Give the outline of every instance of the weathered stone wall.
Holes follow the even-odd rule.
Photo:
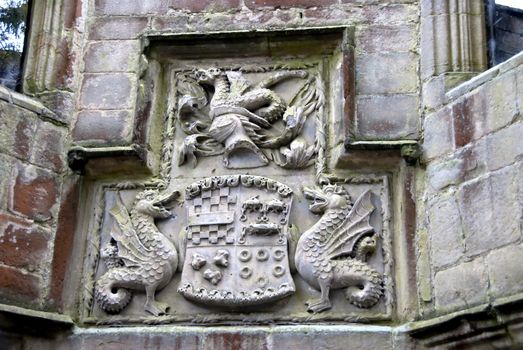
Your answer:
[[[177,1],[117,2],[100,0],[93,3],[90,8],[86,49],[83,54],[82,84],[77,116],[72,135],[75,143],[83,145],[130,145],[137,136],[132,127],[142,118],[135,104],[139,91],[138,80],[145,63],[141,58],[144,35],[169,35],[188,32],[209,33],[223,31],[275,30],[288,28],[342,25],[355,26],[356,118],[351,120],[353,137],[359,139],[416,139],[419,134],[419,85],[418,81],[419,55],[417,51],[418,20],[418,1],[408,0],[387,2],[373,1],[240,1],[236,0],[218,1]],[[386,116],[379,112],[386,104]]]
[[[523,127],[521,111],[523,91],[523,53],[446,93],[443,106],[427,115],[424,121],[424,156],[426,167],[425,190],[420,201],[425,205],[419,234],[423,242],[420,246],[421,255],[430,254],[430,272],[422,270],[419,276],[421,285],[428,285],[421,297],[424,311],[430,314],[442,314],[491,302],[502,297],[513,295],[523,291],[522,278],[523,249],[522,240],[523,185],[521,181],[523,146]]]
[[[2,303],[60,312],[77,318],[86,243],[80,235],[91,218],[76,223],[77,202],[81,200],[80,213],[99,204],[87,191],[96,181],[114,180],[105,161],[119,151],[127,156],[136,144],[153,153],[147,110],[142,106],[148,37],[170,37],[182,33],[210,34],[225,31],[278,30],[332,26],[351,26],[354,30],[354,57],[343,61],[354,81],[345,81],[347,135],[340,133],[341,156],[335,163],[336,171],[384,171],[391,174],[394,258],[396,284],[396,316],[384,326],[328,325],[211,328],[167,326],[149,327],[126,327],[116,331],[105,327],[75,328],[73,336],[47,340],[12,335],[0,336],[0,340],[12,338],[13,346],[38,348],[114,346],[114,338],[121,338],[119,347],[134,348],[158,347],[241,348],[348,348],[408,348],[407,327],[400,324],[442,315],[523,293],[521,265],[523,249],[521,231],[523,205],[522,154],[523,54],[456,88],[450,88],[486,69],[486,51],[482,3],[474,0],[357,0],[289,0],[155,1],[67,0],[38,3],[37,17],[52,39],[33,33],[35,45],[28,62],[24,90],[37,95],[50,110],[21,95],[0,89],[0,296]],[[71,144],[105,154],[96,167],[103,174],[84,178],[85,190],[80,195],[78,178],[66,169],[65,158]],[[423,138],[423,155],[419,164],[414,155],[409,167],[396,150],[379,150],[388,141],[416,141]],[[377,151],[345,151],[343,145],[355,141],[378,141]],[[133,179],[145,173],[118,161],[109,168]],[[146,162],[149,173],[156,170]]]
[[[74,223],[72,219],[75,213],[74,198],[77,194],[74,184],[67,179],[67,168],[65,157],[69,137],[67,126],[52,112],[39,102],[22,95],[0,87],[0,299],[5,303],[10,303],[38,309],[60,310],[63,279],[71,246]]]

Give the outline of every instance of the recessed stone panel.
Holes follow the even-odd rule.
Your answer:
[[[225,323],[243,321],[256,323],[379,320],[391,320],[393,307],[392,251],[388,175],[381,173],[337,175],[326,165],[337,136],[344,127],[343,112],[349,96],[342,91],[354,77],[337,69],[350,53],[350,30],[342,29],[291,34],[218,37],[214,41],[193,36],[170,39],[153,38],[145,53],[149,67],[140,83],[142,97],[143,125],[152,148],[158,147],[160,165],[157,177],[140,181],[94,183],[91,193],[96,204],[92,210],[87,252],[82,318],[85,323]]]

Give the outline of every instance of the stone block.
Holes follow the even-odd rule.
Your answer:
[[[152,30],[159,31],[179,30],[186,31],[190,19],[190,15],[186,13],[177,13],[176,15],[168,16],[161,16],[163,17],[158,16],[153,18],[151,28],[152,26]]]
[[[136,72],[138,69],[139,60],[141,52],[140,46],[140,42],[135,40],[123,40],[121,41],[111,41],[93,42],[88,45],[87,53],[84,58],[85,66],[85,71],[90,73],[103,72]]]
[[[430,206],[428,210],[428,231],[431,243],[431,253],[432,263],[436,268],[440,268],[446,265],[455,264],[462,256],[464,251],[463,240],[463,235],[460,215],[457,203],[455,198],[453,196],[449,197],[441,197],[436,199]]]
[[[417,96],[407,95],[394,95],[392,96],[373,96],[359,97],[357,100],[357,126],[358,138],[383,139],[416,139],[418,136],[418,117],[419,101]]]
[[[62,294],[64,290],[64,283],[67,277],[67,270],[71,263],[70,259],[73,249],[74,235],[77,223],[77,217],[80,183],[80,177],[71,177],[64,184],[61,199],[55,236],[53,250],[53,254],[51,266],[51,281],[48,302],[54,306],[60,311],[63,309]]]
[[[148,19],[144,17],[105,17],[101,18],[98,18],[93,21],[89,34],[89,40],[112,40],[135,39],[139,36],[141,32],[145,30],[148,22]]]
[[[452,111],[454,135],[455,148],[459,148],[464,146],[475,140],[480,138],[486,134],[486,126],[485,111],[487,107],[488,96],[486,95],[484,90],[480,89],[456,101],[452,106]]]
[[[407,25],[391,26],[393,25],[377,25],[373,26],[357,27],[356,38],[356,47],[358,51],[369,53],[398,52],[407,52],[415,48],[417,44],[417,32],[414,27]]]
[[[452,185],[457,185],[461,182],[460,179],[462,163],[461,159],[450,156],[440,160],[436,160],[430,163],[427,167],[426,177],[428,182],[428,190],[431,192],[436,192]]]
[[[523,269],[520,267],[523,266],[523,245],[515,245],[502,248],[491,252],[486,259],[490,282],[490,290],[493,295],[497,297],[504,296],[508,296],[523,291]]]
[[[337,350],[360,349],[392,349],[392,343],[391,334],[385,331],[367,331],[356,328],[349,330],[337,329],[336,325],[328,328],[316,329],[308,328],[301,330],[295,330],[289,329],[285,331],[280,330],[272,333],[270,342],[273,349],[290,349],[311,350],[322,349]]]
[[[518,109],[520,116],[523,115],[523,65],[522,65],[516,70],[516,74],[517,84],[516,82],[517,88],[516,86],[517,103]]]
[[[210,350],[244,349],[252,349],[267,350],[268,346],[266,336],[263,332],[255,332],[257,333],[250,332],[246,333],[238,332],[214,332],[206,336],[203,349]]]
[[[39,94],[39,99],[44,105],[55,113],[54,119],[65,124],[69,124],[74,114],[76,106],[76,101],[73,93],[65,91],[53,91]]]
[[[199,12],[203,11],[212,12],[219,12],[229,10],[240,6],[240,0],[174,0],[152,1],[144,1],[126,0],[117,2],[110,0],[97,0],[95,4],[95,12],[99,15],[116,15],[120,16],[131,15],[164,14],[171,10],[182,10],[192,12]]]
[[[454,267],[436,273],[434,280],[435,306],[439,313],[470,307],[487,301],[488,277],[483,258],[478,258],[470,262],[466,262]]]
[[[83,81],[80,100],[80,107],[87,109],[128,109],[132,108],[136,89],[133,83],[133,76],[128,74],[118,73],[112,73],[110,74],[85,74]]]
[[[29,159],[31,148],[36,127],[36,114],[12,104],[2,101],[0,101],[0,149],[6,153],[11,154],[21,159],[25,160]]]
[[[56,217],[57,206],[57,200],[59,196],[60,184],[57,175],[47,170],[39,168],[35,166],[18,163],[15,170],[14,184],[11,189],[11,211],[15,213],[23,215],[33,220],[43,222],[48,221]]]
[[[412,93],[416,92],[418,88],[418,78],[417,74],[418,60],[417,56],[411,53],[378,53],[376,54],[362,54],[357,56],[356,61],[356,90],[358,94],[370,95],[381,94],[389,94]]]
[[[492,172],[491,178],[492,200],[492,205],[493,221],[490,226],[491,231],[489,235],[498,239],[497,247],[518,240],[521,236],[521,225],[523,221],[522,215],[523,211],[523,202],[519,202],[518,197],[518,181],[522,174],[518,172],[518,168],[516,164],[502,169],[498,171]]]
[[[34,140],[33,150],[31,156],[31,163],[59,172],[63,170],[65,166],[65,162],[64,158],[65,154],[66,129],[48,122],[40,121],[37,128],[36,132],[33,136]]]
[[[513,204],[517,195],[517,186],[510,173],[513,169],[505,173],[493,174],[493,176],[485,176],[466,183],[462,185],[459,191],[459,202],[465,236],[466,255],[476,255],[504,245],[512,242],[518,239],[519,234],[515,228],[513,223],[517,214]],[[493,189],[493,186],[498,186],[498,188]]]
[[[423,83],[422,91],[422,95],[423,111],[432,113],[435,110],[439,110],[442,105],[446,102],[445,95],[445,76],[439,76],[437,77],[433,77],[424,82]]]
[[[245,0],[245,5],[250,8],[254,9],[258,7],[276,7],[280,8],[301,7],[326,7],[333,4],[337,4],[339,2],[335,0]]]
[[[0,297],[4,303],[9,300],[10,301],[26,303],[32,303],[36,301],[36,299],[40,297],[40,285],[41,279],[37,276],[33,274],[24,272],[15,268],[4,266],[0,266]]]
[[[94,146],[111,145],[126,145],[131,143],[133,119],[129,111],[83,111],[79,113],[76,123],[72,132],[73,141],[77,143],[86,144]]]
[[[191,12],[222,12],[240,7],[240,0],[176,0],[172,0],[168,2],[169,4],[169,9],[179,10],[183,10]]]
[[[422,145],[424,158],[429,160],[452,151],[454,145],[452,119],[451,109],[448,107],[444,107],[437,112],[428,115],[424,121],[424,140]]]
[[[0,153],[0,209],[8,210],[7,209],[8,206],[9,188],[11,184],[14,164],[15,160],[11,157]]]
[[[523,136],[523,122],[519,121],[511,125],[488,136],[487,139],[488,165],[489,169],[494,170],[511,164],[522,157],[523,153],[523,144],[522,140]]]
[[[25,220],[6,214],[0,213],[0,262],[13,267],[22,268],[28,271],[33,272],[38,269],[40,264],[45,260],[47,256],[49,239],[51,235],[49,231],[35,225],[32,225],[30,221]]]
[[[64,345],[64,349],[88,349],[111,350],[125,349],[128,350],[143,350],[152,348],[157,349],[170,349],[174,350],[197,349],[202,349],[199,333],[176,333],[172,334],[152,332],[137,332],[132,332],[102,333],[80,334],[70,337],[68,342]]]
[[[515,73],[506,73],[488,82],[481,88],[485,90],[485,98],[488,102],[485,111],[487,132],[491,132],[499,129],[511,124],[519,113],[517,106],[518,98],[516,94],[517,90]]]
[[[486,141],[482,139],[478,141],[471,143],[452,154],[442,159],[430,163],[427,167],[427,177],[431,190],[438,191],[450,185],[457,185],[461,183],[472,179],[482,175],[487,171],[487,155]]]

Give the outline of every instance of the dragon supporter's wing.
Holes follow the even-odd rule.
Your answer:
[[[363,235],[368,234],[374,231],[373,227],[370,224],[370,216],[375,208],[371,201],[371,191],[367,190],[358,198],[348,216],[342,228],[337,232],[330,236],[329,240],[325,247],[326,252],[328,257],[332,259],[353,253],[354,245]]]
[[[111,237],[117,242],[118,252],[118,257],[124,260],[126,266],[136,266],[140,265],[144,262],[151,261],[149,256],[150,250],[142,244],[133,225],[129,214],[119,195],[116,198],[116,203],[110,211],[110,213],[115,220],[111,232]]]
[[[252,86],[243,76],[241,72],[233,71],[225,72],[230,83],[230,92],[229,97],[232,98],[240,96]]]

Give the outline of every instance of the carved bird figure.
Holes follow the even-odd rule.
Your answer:
[[[318,222],[300,236],[295,255],[295,265],[300,275],[308,284],[321,291],[321,296],[318,300],[308,301],[308,311],[315,313],[331,308],[329,293],[331,289],[347,288],[345,294],[349,302],[361,308],[368,308],[376,304],[383,293],[382,283],[383,279],[381,274],[366,263],[367,256],[374,251],[376,241],[373,236],[374,230],[369,222],[370,215],[373,211],[374,207],[371,202],[371,191],[366,191],[352,207],[349,195],[342,186],[329,184],[320,189],[304,188],[304,196],[313,202],[308,209],[314,213],[323,215]]]
[[[119,195],[117,197],[116,204],[110,211],[115,223],[111,232],[111,242],[102,252],[102,256],[105,260],[108,270],[97,281],[95,287],[95,298],[102,309],[109,313],[118,313],[126,307],[132,298],[131,290],[145,290],[146,298],[144,310],[156,316],[165,314],[168,308],[167,304],[160,303],[155,300],[156,291],[166,286],[169,282],[178,265],[178,257],[176,249],[172,242],[159,231],[155,224],[155,219],[166,219],[171,217],[171,213],[165,206],[180,194],[176,191],[166,195],[160,195],[158,190],[151,190],[147,189],[137,195],[129,214]]]

